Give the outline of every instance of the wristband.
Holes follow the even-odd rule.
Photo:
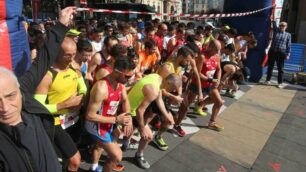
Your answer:
[[[208,78],[207,80],[210,84],[211,82],[212,84],[213,80],[212,78]]]
[[[118,119],[116,115],[115,118],[115,124],[118,124]]]

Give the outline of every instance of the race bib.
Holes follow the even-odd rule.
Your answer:
[[[111,115],[115,115],[119,105],[119,101],[111,101],[109,105],[110,106],[108,110],[107,109],[107,114]]]
[[[60,122],[62,128],[65,129],[75,124],[78,120],[79,119],[78,112],[73,112],[71,113],[70,113],[62,115],[59,116]]]
[[[210,70],[212,71],[207,71],[206,76],[209,78],[214,78],[214,75],[216,70]]]

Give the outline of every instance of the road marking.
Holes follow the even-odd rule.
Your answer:
[[[245,94],[246,93],[240,90],[238,90],[235,94],[234,100],[235,98],[237,100]]]
[[[279,163],[273,163],[269,162],[268,165],[276,172],[280,172],[281,166],[281,164]]]
[[[213,104],[208,105],[206,106],[208,110],[207,109],[207,113],[211,114],[212,112],[212,110]],[[219,112],[219,116],[227,107],[228,106],[223,105],[220,110]]]
[[[220,167],[216,172],[227,172],[227,170],[222,164]]]

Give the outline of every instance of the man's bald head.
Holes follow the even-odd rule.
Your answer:
[[[168,92],[171,92],[178,91],[178,88],[181,87],[182,83],[182,79],[181,78],[178,74],[173,73],[171,74],[170,74],[164,79],[163,86]]]
[[[56,61],[56,64],[61,66],[64,67],[68,66],[72,61],[76,54],[77,48],[75,41],[71,38],[69,37],[65,37],[61,45],[61,49],[58,57]]]
[[[75,42],[72,38],[68,37],[65,37],[61,45],[62,50],[65,50],[63,51],[71,49],[76,49],[77,47]]]
[[[219,40],[215,39],[211,41],[210,42],[210,46],[214,49],[220,50],[221,48],[221,44]]]
[[[219,40],[213,39],[215,40],[211,40],[209,43],[209,45],[207,49],[207,50],[210,55],[214,55],[218,53],[219,53],[219,52],[221,49],[221,44]]]

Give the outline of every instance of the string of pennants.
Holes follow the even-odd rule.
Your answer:
[[[210,14],[163,14],[172,17],[181,17],[198,19],[213,18],[218,18],[233,17],[237,17],[251,15],[271,8],[275,6],[276,5],[273,5],[260,9],[252,11],[236,13],[228,13]],[[159,16],[161,15],[160,13],[148,12],[143,12],[124,10],[113,10],[103,9],[85,8],[77,8],[77,11],[84,11],[95,12],[108,13],[127,14],[136,14],[155,15]]]

